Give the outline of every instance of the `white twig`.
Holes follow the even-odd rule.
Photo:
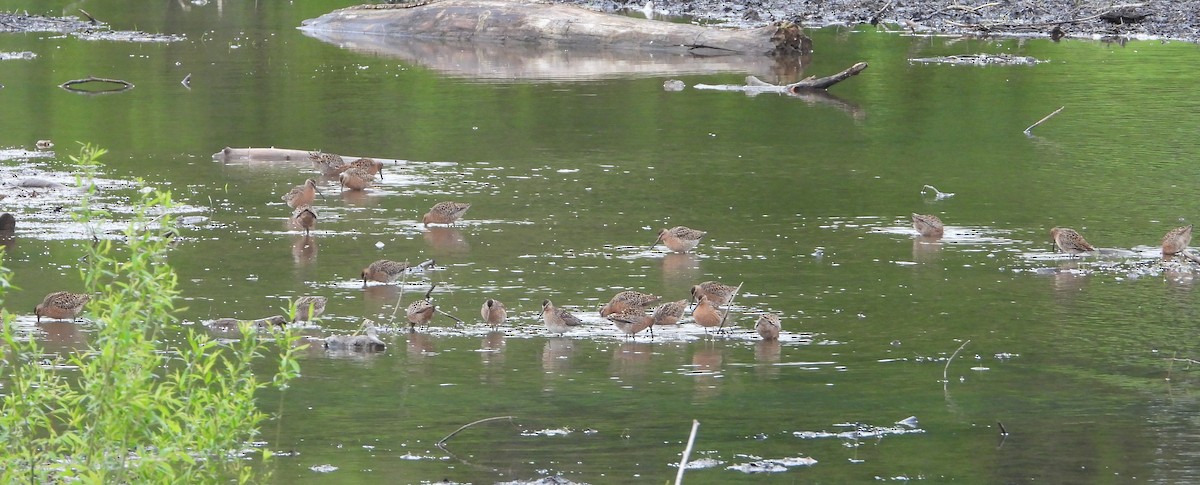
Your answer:
[[[679,465],[675,482],[676,485],[681,485],[688,460],[693,447],[699,425],[700,424],[698,420],[693,420],[692,426],[688,442],[683,454]]]
[[[1063,106],[1031,125],[1022,132],[1027,136],[1031,136],[1031,130],[1046,121],[1060,112],[1066,107]]]
[[[972,341],[968,339],[962,343],[958,349],[953,353],[947,361],[943,371],[943,382],[948,382],[948,377],[947,375],[949,366],[953,360],[966,345]]]

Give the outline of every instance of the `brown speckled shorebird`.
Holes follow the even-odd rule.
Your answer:
[[[343,190],[347,189],[359,191],[367,189],[373,185],[374,175],[365,170],[352,167],[342,172],[339,176],[340,182]]]
[[[311,204],[315,198],[316,194],[320,193],[315,179],[310,178],[306,180],[304,184],[294,187],[286,194],[281,197],[281,200],[285,201],[289,207],[294,208]]]
[[[506,321],[507,317],[506,309],[503,303],[494,299],[487,299],[481,307],[481,316],[484,321],[494,329],[500,326]]]
[[[942,222],[937,216],[913,213],[911,217],[913,227],[921,236],[935,238],[942,237],[944,233],[944,227]]]
[[[1193,225],[1189,225],[1173,229],[1165,234],[1161,241],[1162,253],[1165,256],[1178,254],[1186,250],[1191,241],[1192,235]]]
[[[364,323],[364,334],[358,335],[335,335],[324,338],[324,347],[328,349],[343,350],[381,351],[386,349],[386,345],[378,336],[376,329],[370,321]]]
[[[436,224],[453,224],[463,216],[472,205],[469,203],[445,201],[435,204],[422,218],[423,225]]]
[[[674,252],[685,253],[694,249],[699,243],[702,238],[706,235],[706,231],[695,230],[684,226],[677,226],[672,228],[660,230],[658,237],[653,244],[656,244],[661,241],[667,248]]]
[[[331,176],[336,175],[346,168],[346,164],[342,157],[336,154],[319,152],[309,152],[309,159],[313,164],[315,169],[319,171],[326,176]]]
[[[687,306],[687,300],[679,300],[665,303],[655,308],[653,312],[653,325],[672,325],[677,324],[679,320],[683,315]]]
[[[362,280],[365,286],[368,280],[386,283],[392,282],[399,278],[409,267],[409,262],[399,262],[381,259],[374,262],[362,270],[360,274]]]
[[[1057,248],[1063,252],[1073,256],[1076,254],[1095,251],[1095,248],[1086,241],[1079,233],[1072,229],[1068,228],[1055,227],[1051,229],[1050,234]]]
[[[337,175],[352,168],[356,168],[364,171],[372,176],[378,175],[381,181],[383,178],[382,171],[384,166],[383,162],[377,161],[370,158],[361,158],[340,167],[336,171]]]
[[[564,309],[555,308],[552,302],[548,299],[543,301],[543,308],[542,317],[545,325],[552,333],[556,333],[561,336],[573,327],[577,327],[584,324],[581,320]]]
[[[705,281],[692,287],[691,292],[691,297],[694,301],[705,295],[711,303],[718,306],[725,305],[729,303],[733,297],[737,287],[722,284],[716,281]]]
[[[765,313],[760,316],[755,325],[755,329],[762,338],[769,341],[778,339],[781,327],[780,323],[780,319],[778,315],[771,313]]]
[[[644,311],[639,307],[631,307],[619,312],[613,312],[606,315],[606,318],[610,321],[627,336],[631,337],[635,337],[637,333],[649,328],[653,325],[653,317],[646,315]]]
[[[297,226],[303,229],[306,236],[314,228],[318,217],[315,209],[308,205],[302,205],[295,208],[292,215],[292,222]]]
[[[721,315],[717,307],[709,300],[707,296],[701,295],[697,300],[696,308],[693,311],[693,317],[698,325],[705,327],[706,334],[709,327],[719,327],[721,324]]]
[[[600,317],[606,317],[611,314],[623,312],[629,309],[636,309],[644,312],[647,307],[661,300],[661,297],[634,291],[622,291],[613,296],[610,301],[602,306],[599,311]]]
[[[267,331],[274,327],[282,327],[288,323],[287,319],[281,315],[276,315],[254,320],[241,320],[233,318],[220,318],[206,323],[206,326],[214,330],[230,332],[240,331],[242,326],[251,326],[257,331]]]
[[[42,302],[35,306],[35,314],[39,324],[42,317],[55,320],[74,320],[83,310],[85,305],[90,299],[90,295],[73,293],[62,291],[47,294]]]
[[[436,309],[432,301],[427,298],[415,301],[408,306],[406,310],[406,316],[407,320],[410,324],[410,330],[414,329],[417,325],[426,326],[430,323],[435,313]]]
[[[302,296],[295,301],[296,308],[294,321],[310,321],[322,315],[325,310],[327,302],[327,298],[323,296]]]

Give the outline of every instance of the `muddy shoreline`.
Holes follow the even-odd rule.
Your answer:
[[[957,34],[1052,37],[1056,28],[1065,37],[1108,39],[1132,39],[1149,38],[1200,41],[1200,0],[1152,0],[1141,2],[1113,2],[1061,0],[958,0],[951,2],[936,2],[928,0],[890,0],[872,1],[850,0],[651,0],[654,15],[684,15],[700,20],[739,26],[759,26],[781,20],[797,21],[807,27],[874,25],[882,29],[924,34]],[[645,3],[623,3],[619,0],[553,0],[560,3],[572,3],[603,11],[631,10],[642,11],[646,9]]]

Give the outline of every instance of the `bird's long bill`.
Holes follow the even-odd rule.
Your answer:
[[[647,249],[653,249],[662,239],[662,235],[660,234],[656,239]]]
[[[313,187],[315,192],[323,197],[325,197],[324,196],[323,192],[318,189],[314,183],[314,187]]]
[[[383,171],[382,167],[379,168],[378,174],[381,181],[383,180]]]

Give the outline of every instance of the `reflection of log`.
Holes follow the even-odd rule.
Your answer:
[[[309,151],[303,150],[275,148],[235,148],[227,147],[212,155],[213,161],[232,162],[248,162],[252,161],[273,162],[295,162],[310,163]],[[399,162],[399,160],[373,157],[376,161],[384,161]],[[341,155],[348,162],[361,157]]]
[[[468,40],[415,38],[326,31],[315,32],[306,30],[307,35],[350,51],[394,58],[447,75],[496,80],[568,80],[666,76],[678,76],[732,72],[766,75],[773,79],[798,80],[804,67],[810,60],[810,56],[774,56],[749,55],[725,52],[718,55],[699,56],[689,52],[654,52],[635,50],[607,49],[595,46],[578,45],[567,48],[533,44],[493,43],[472,42]]]
[[[800,54],[811,52],[811,40],[801,32],[798,26],[789,22],[755,29],[723,29],[603,14],[572,5],[516,2],[505,0],[437,0],[418,5],[365,5],[338,10],[314,19],[304,21],[301,29],[320,32],[347,32],[380,35],[501,42],[519,42],[561,46],[578,45],[623,49],[672,50],[697,53]]]
[[[728,91],[738,91],[750,93],[775,93],[796,95],[808,92],[812,90],[824,90],[835,84],[855,75],[867,68],[867,63],[859,62],[849,68],[832,75],[820,78],[810,77],[795,83],[779,86],[763,82],[752,76],[747,77],[745,86],[725,85],[712,85],[700,84],[693,86],[697,89],[704,89]]]
[[[74,91],[87,92],[105,92],[122,91],[133,88],[133,84],[123,80],[118,79],[98,78],[90,76],[86,78],[67,81],[59,85],[61,88]],[[95,90],[87,90],[74,87],[75,85],[89,83],[91,82],[113,84],[117,86]]]

